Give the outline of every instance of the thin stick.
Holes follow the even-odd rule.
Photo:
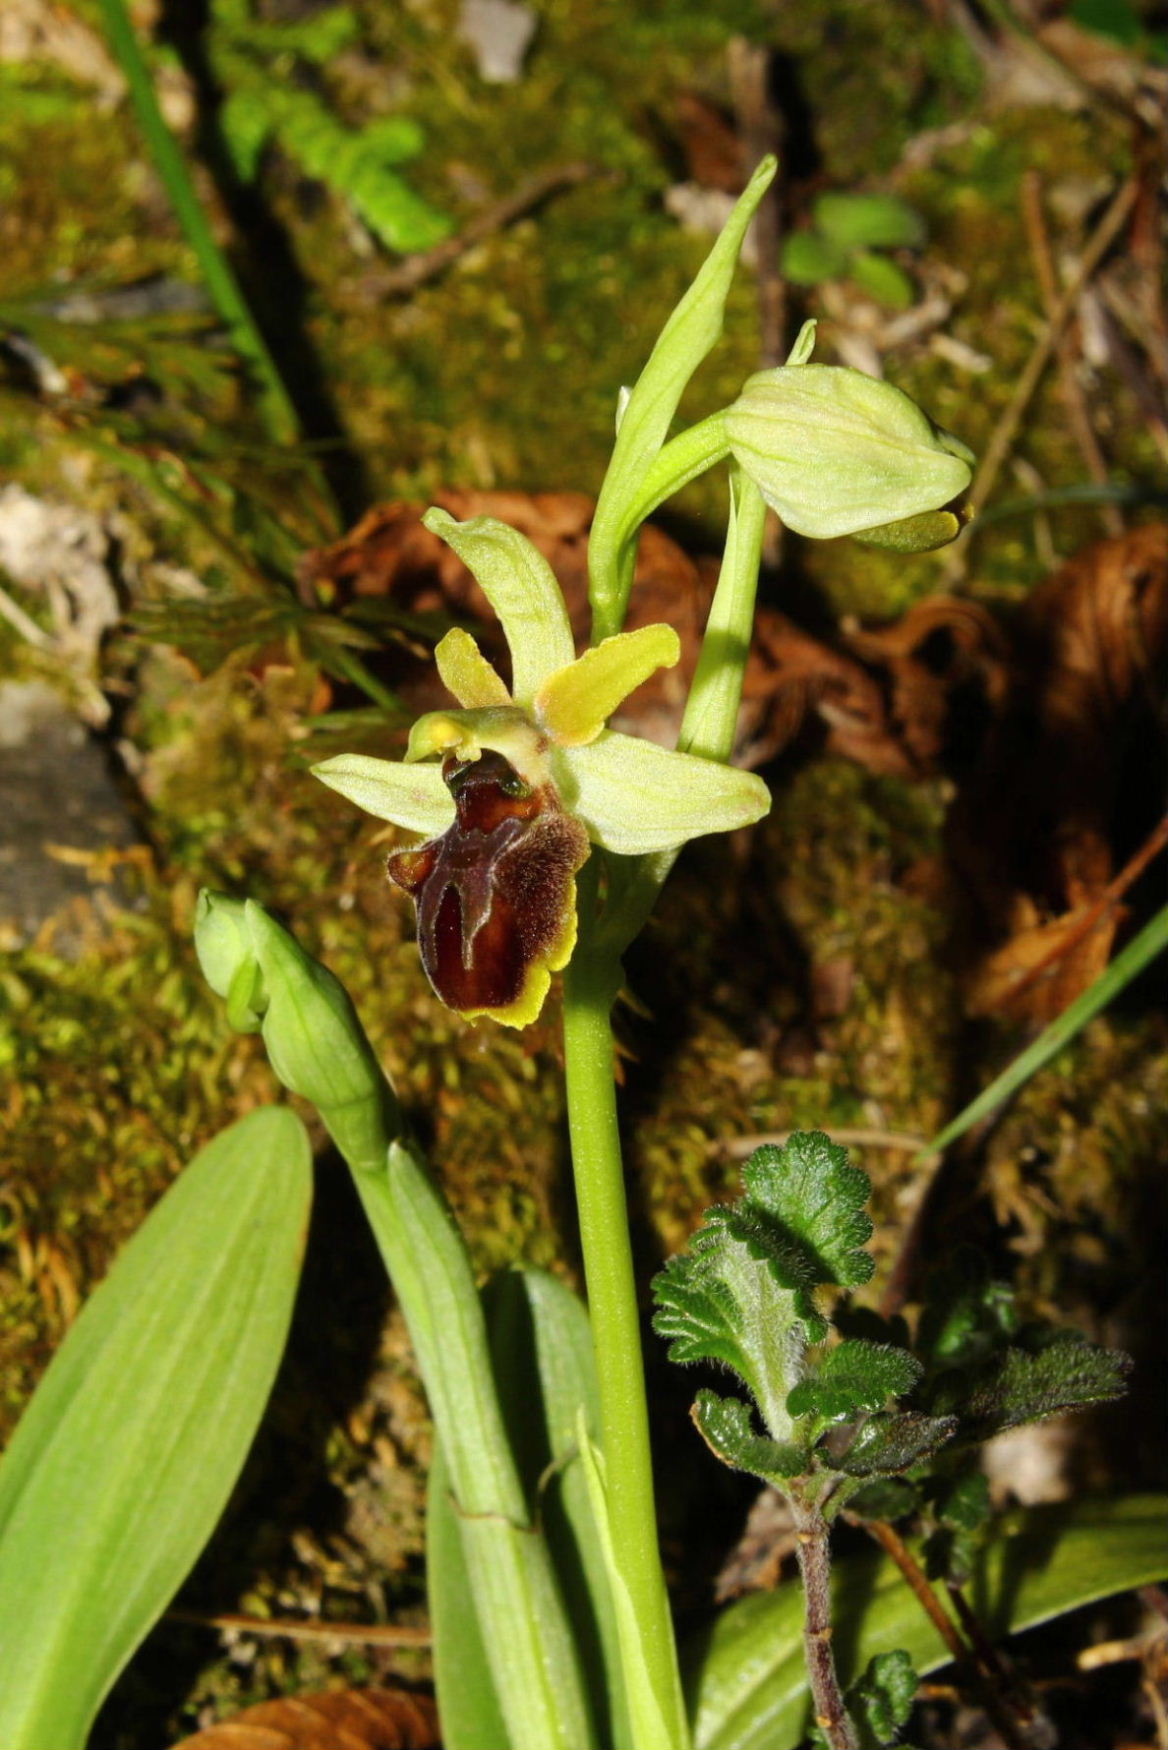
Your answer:
[[[837,1127],[831,1129],[831,1140],[846,1146],[878,1148],[891,1152],[924,1153],[929,1147],[927,1138],[915,1133],[903,1133],[878,1129]],[[719,1141],[711,1146],[711,1152],[721,1153],[733,1159],[745,1159],[759,1146],[770,1145],[782,1146],[787,1143],[794,1132],[788,1129],[750,1134],[725,1141]]]
[[[1018,1724],[997,1693],[977,1657],[949,1616],[925,1574],[899,1535],[891,1525],[882,1521],[861,1521],[864,1527],[895,1564],[957,1663],[970,1680],[982,1705],[1000,1734],[1008,1750],[1026,1750],[1025,1743],[1019,1735]]]
[[[1076,272],[1057,301],[1017,383],[1015,391],[987,445],[967,500],[967,507],[973,516],[984,506],[1018,434],[1022,419],[1082,292],[1130,215],[1138,195],[1138,182],[1133,178],[1124,183],[1110,204],[1088,242]],[[962,542],[962,552],[952,550],[945,574],[950,583],[963,574],[968,562],[968,542]]]
[[[1067,333],[1062,333],[1057,346],[1061,389],[1072,431],[1090,477],[1096,484],[1105,485],[1109,483],[1109,471],[1095,434],[1081,384],[1075,371],[1074,352]],[[1022,181],[1022,212],[1047,320],[1051,320],[1058,303],[1058,286],[1050,240],[1045,221],[1040,176],[1031,168],[1025,172]],[[1107,534],[1114,537],[1123,535],[1125,524],[1115,503],[1103,503],[1098,509]]]
[[[559,190],[577,185],[598,174],[593,166],[585,162],[572,162],[536,173],[512,194],[490,205],[470,220],[460,232],[432,248],[410,256],[396,267],[382,271],[373,271],[363,277],[362,288],[365,297],[384,298],[405,295],[439,275],[477,244],[516,221]]]
[[[208,1613],[172,1607],[165,1614],[164,1620],[198,1627],[309,1642],[329,1641],[397,1647],[427,1647],[433,1642],[430,1627],[355,1624],[278,1618],[265,1618],[233,1613]]]

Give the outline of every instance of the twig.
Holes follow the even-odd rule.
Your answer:
[[[1060,384],[1072,431],[1091,479],[1102,486],[1108,483],[1109,471],[1093,429],[1083,390],[1075,370],[1074,351],[1065,332],[1060,336],[1057,347],[1060,373]],[[1040,176],[1031,168],[1025,172],[1022,181],[1022,204],[1023,216],[1047,320],[1051,320],[1057,306],[1058,284],[1043,208]],[[1100,516],[1107,533],[1114,537],[1124,533],[1124,521],[1114,502],[1100,505]]]
[[[1009,1750],[1026,1750],[1017,1721],[996,1690],[991,1677],[949,1616],[925,1574],[895,1529],[885,1521],[859,1521],[896,1565],[960,1668],[967,1674],[976,1690],[978,1698]]]
[[[362,289],[367,298],[392,297],[407,294],[440,274],[477,244],[516,221],[559,190],[580,184],[598,174],[593,166],[584,162],[573,162],[545,170],[534,175],[512,194],[492,204],[470,219],[461,232],[430,249],[410,256],[396,267],[381,271],[372,271],[363,278]]]
[[[973,517],[985,504],[1017,436],[1024,415],[1081,294],[1130,215],[1138,195],[1138,183],[1133,177],[1122,185],[1091,236],[1081,258],[1077,270],[1058,299],[1016,385],[1015,391],[986,447],[966,502]],[[950,585],[963,574],[968,562],[968,541],[964,541],[959,552],[950,548],[950,560],[946,567],[946,579]]]
[[[428,1647],[433,1639],[430,1627],[378,1625],[276,1618],[265,1618],[233,1613],[207,1613],[173,1607],[165,1613],[165,1620],[199,1627],[310,1642],[329,1641],[397,1647]]]
[[[917,1134],[860,1128],[831,1127],[831,1140],[847,1146],[879,1148],[892,1152],[924,1153],[929,1147],[927,1139]],[[745,1159],[757,1148],[764,1145],[784,1146],[794,1132],[790,1130],[756,1133],[712,1144],[711,1152],[721,1153],[733,1159]]]
[[[1039,1720],[1039,1710],[1031,1695],[1026,1693],[1014,1673],[1010,1670],[988,1638],[980,1619],[967,1600],[961,1587],[950,1581],[947,1585],[948,1594],[964,1633],[973,1650],[986,1681],[1004,1698],[1003,1705],[1008,1705],[1020,1721],[1024,1734],[1029,1738]]]

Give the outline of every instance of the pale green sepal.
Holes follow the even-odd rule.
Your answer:
[[[574,660],[575,644],[560,587],[546,559],[523,534],[496,519],[483,516],[460,523],[438,508],[431,508],[422,519],[425,527],[447,542],[472,572],[490,602],[502,626],[512,658],[513,681],[512,694],[518,705],[529,705],[542,681]]]
[[[463,708],[474,709],[503,706],[510,702],[506,685],[490,663],[483,655],[473,637],[461,627],[454,627],[444,636],[435,648],[434,658],[442,682]]]
[[[733,455],[788,527],[810,538],[830,538],[879,527],[951,504],[967,489],[972,475],[964,447],[937,429],[909,397],[891,385],[844,367],[807,364],[781,367],[752,376],[723,418]]]
[[[759,164],[692,285],[671,314],[641,374],[620,410],[616,441],[601,490],[589,542],[590,597],[594,615],[594,636],[601,637],[621,630],[632,580],[635,509],[645,472],[665,440],[685,386],[721,335],[725,305],[745,233],[776,171],[776,160],[769,156]]]
[[[320,781],[368,813],[428,838],[440,835],[455,821],[455,807],[438,766],[411,765],[362,755],[338,755],[312,767],[312,772]]]
[[[685,1750],[690,1741],[680,1691],[671,1698],[672,1730],[662,1702],[653,1689],[639,1619],[623,1577],[614,1545],[608,1511],[603,1455],[590,1439],[582,1409],[577,1420],[577,1436],[592,1512],[612,1594],[623,1667],[632,1746],[637,1750]]]
[[[766,786],[756,775],[693,756],[669,751],[643,740],[608,731],[589,746],[572,750],[554,762],[560,793],[566,807],[584,821],[592,841],[625,856],[664,851],[707,833],[728,831],[754,823],[769,811],[771,799]]]
[[[218,1136],[183,1171],[120,1254],[68,1333],[15,1432],[0,1470],[0,1742],[6,1750],[82,1750],[100,1703],[134,1650],[170,1601],[218,1522],[247,1456],[284,1349],[301,1263],[311,1195],[311,1151],[302,1122],[287,1108],[261,1108]]]
[[[560,747],[578,747],[594,741],[615,709],[659,668],[675,666],[680,656],[680,640],[673,627],[658,623],[615,635],[590,649],[546,682],[534,700],[537,720]]]
[[[815,347],[817,324],[816,319],[809,319],[803,323],[785,362],[788,367],[800,366],[809,362]]]

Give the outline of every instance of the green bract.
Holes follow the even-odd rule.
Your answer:
[[[891,385],[848,368],[795,362],[753,375],[724,416],[724,431],[733,455],[786,525],[802,535],[820,539],[881,530],[885,544],[903,545],[887,532],[890,526],[953,506],[970,484],[972,455],[957,439],[939,429],[907,395]],[[951,513],[906,532],[905,550],[921,550],[952,538],[961,528],[960,514]],[[792,358],[805,358],[809,349],[801,336]]]
[[[606,718],[654,671],[677,662],[681,646],[673,628],[660,624],[616,634],[576,658],[568,614],[553,572],[532,543],[505,524],[484,516],[460,524],[438,509],[424,519],[469,565],[499,617],[510,648],[514,680],[512,693],[463,630],[450,631],[435,651],[439,672],[460,708],[429,713],[414,724],[404,762],[341,755],[313,768],[318,778],[370,813],[427,836],[427,844],[391,859],[390,876],[417,899],[423,963],[440,997],[466,1016],[488,1014],[511,1025],[526,1025],[539,1012],[552,973],[566,964],[575,942],[575,877],[591,842],[626,857],[671,850],[696,836],[752,824],[768,811],[770,793],[755,775],[605,729]],[[435,755],[442,764],[418,764]]]

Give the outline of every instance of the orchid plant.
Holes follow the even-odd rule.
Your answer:
[[[811,539],[851,534],[911,553],[957,535],[972,458],[895,387],[810,359],[815,325],[806,325],[784,367],[752,376],[732,405],[671,436],[681,393],[717,339],[740,246],[775,166],[762,164],[618,411],[616,439],[588,544],[594,643],[578,655],[557,581],[523,536],[489,517],[458,523],[436,509],[425,520],[470,567],[500,620],[511,655],[510,688],[461,628],[442,639],[435,660],[453,704],[416,722],[401,762],[342,754],[315,769],[331,790],[420,839],[389,856],[389,879],[416,903],[420,957],[439,999],[470,1020],[529,1025],[562,971],[567,1103],[588,1308],[554,1278],[526,1270],[481,1295],[464,1243],[342,985],[254,902],[203,894],[195,928],[200,964],[236,1028],[260,1033],[281,1082],[315,1107],[350,1169],[408,1325],[436,1427],[429,1502],[428,1579],[444,1750],[747,1750],[762,1716],[736,1711],[759,1680],[760,1654],[716,1649],[686,1694],[659,1553],[644,1372],[618,1131],[611,1012],[622,981],[621,957],[646,920],[679,849],[696,836],[751,826],[770,806],[765,784],[731,765],[768,506]],[[249,1117],[206,1149],[145,1225],[62,1347],[0,1471],[0,1638],[7,1651],[0,1738],[7,1750],[80,1750],[102,1697],[209,1534],[245,1455],[284,1341],[307,1203],[308,1143],[288,1109]],[[916,1683],[905,1655],[886,1651],[848,1713],[831,1657],[825,1526],[832,1505],[857,1499],[858,1478],[901,1473],[960,1427],[948,1374],[921,1410],[929,1369],[890,1340],[828,1343],[817,1289],[866,1280],[864,1184],[822,1136],[747,1170],[747,1194],[735,1211],[713,1211],[686,1259],[658,1280],[658,1328],[680,1360],[710,1355],[735,1366],[756,1397],[765,1437],[745,1404],[702,1393],[695,1418],[709,1445],[730,1462],[787,1485],[808,1539],[808,1670],[820,1740],[837,1750],[899,1730]],[[642,680],[679,659],[678,634],[666,623],[624,631],[640,525],[655,507],[706,467],[729,465],[730,509],[722,566],[675,750],[609,730],[607,720]],[[1030,1414],[1114,1394],[1123,1371],[1117,1358],[1068,1346],[1028,1360],[1006,1347],[997,1384],[980,1379],[983,1425],[1022,1379]],[[805,1688],[784,1692],[763,1723],[771,1750],[793,1747],[807,1727]],[[93,1426],[109,1429],[106,1487],[95,1494],[84,1465]],[[38,1649],[71,1632],[75,1659],[66,1685]],[[172,1504],[143,1530],[142,1475]],[[169,1340],[181,1327],[200,1361],[188,1368]],[[160,1420],[174,1435],[151,1471]]]

